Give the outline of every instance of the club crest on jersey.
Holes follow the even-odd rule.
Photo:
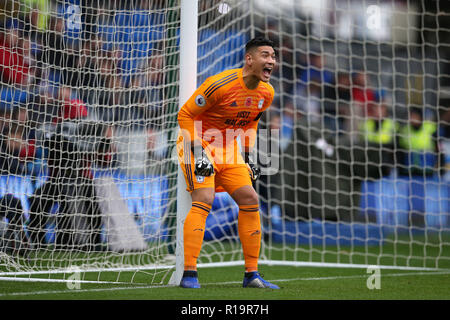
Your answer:
[[[206,102],[205,98],[201,95],[197,95],[199,96],[196,96],[195,101],[196,105],[200,107],[201,107],[205,106]]]
[[[203,183],[205,178],[204,176],[196,176],[196,179],[198,183]]]
[[[262,100],[259,100],[258,105],[258,109],[261,109],[263,107],[264,103],[264,99],[260,99]]]
[[[252,103],[252,99],[253,98],[249,97],[247,99],[246,97],[245,106],[250,107]]]

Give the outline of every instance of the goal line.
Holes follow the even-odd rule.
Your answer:
[[[294,261],[272,260],[262,260],[258,264],[269,266],[309,267],[338,268],[365,269],[372,267],[376,267],[380,269],[387,270],[423,271],[439,271],[450,270],[445,268],[416,267],[408,266],[393,266],[385,265],[363,264],[328,263],[318,262]],[[90,268],[86,269],[80,268],[68,268],[56,270],[40,271],[0,272],[0,280],[9,279],[14,276],[34,275],[53,274],[61,274],[79,272],[85,273],[102,272],[133,272],[149,270],[156,270],[173,269],[174,265],[161,265],[157,266],[124,267],[118,268]],[[237,260],[237,261],[202,263],[198,263],[198,268],[210,268],[225,267],[244,266],[244,260]],[[61,280],[59,279],[45,279],[51,282],[54,280]],[[102,283],[106,281],[98,281]],[[25,278],[19,278],[19,280]]]

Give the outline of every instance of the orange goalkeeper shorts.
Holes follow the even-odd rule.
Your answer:
[[[177,142],[177,152],[179,164],[184,174],[187,186],[187,191],[191,192],[196,189],[203,188],[213,188],[217,192],[226,192],[231,195],[235,190],[247,185],[252,186],[248,167],[245,163],[239,151],[226,152],[220,149],[216,149],[211,152],[208,148],[204,148],[207,155],[214,167],[214,173],[210,176],[206,177],[202,176],[196,176],[194,172],[195,171],[194,156],[190,148],[190,144],[183,143],[183,139],[180,135]],[[225,161],[217,161],[217,154],[221,154],[228,159]]]

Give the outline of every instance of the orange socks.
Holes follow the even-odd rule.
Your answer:
[[[259,211],[259,205],[242,205],[239,207],[238,224],[238,231],[243,250],[245,263],[245,272],[252,272],[258,270],[258,262],[261,244],[261,227]],[[204,236],[206,221],[208,215],[212,207],[202,202],[193,202],[189,212],[184,223],[184,271],[197,271],[197,260],[200,253]]]
[[[192,206],[188,214],[184,223],[184,270],[195,271],[197,270],[197,259],[200,253],[204,236],[206,221],[206,219],[212,207],[202,202],[192,202]]]
[[[259,211],[259,205],[242,205],[239,207],[238,224],[238,232],[242,245],[245,263],[245,271],[249,272],[258,271],[258,261],[261,244],[261,227]]]

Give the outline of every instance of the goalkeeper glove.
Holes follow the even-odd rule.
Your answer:
[[[247,165],[252,181],[254,181],[258,180],[261,174],[261,170],[260,169],[255,162],[249,152],[244,152],[244,160]]]
[[[194,174],[197,176],[210,176],[214,173],[214,169],[213,165],[206,154],[206,153],[202,146],[200,145],[201,146],[196,146],[191,149],[194,155],[194,161],[195,167]]]

